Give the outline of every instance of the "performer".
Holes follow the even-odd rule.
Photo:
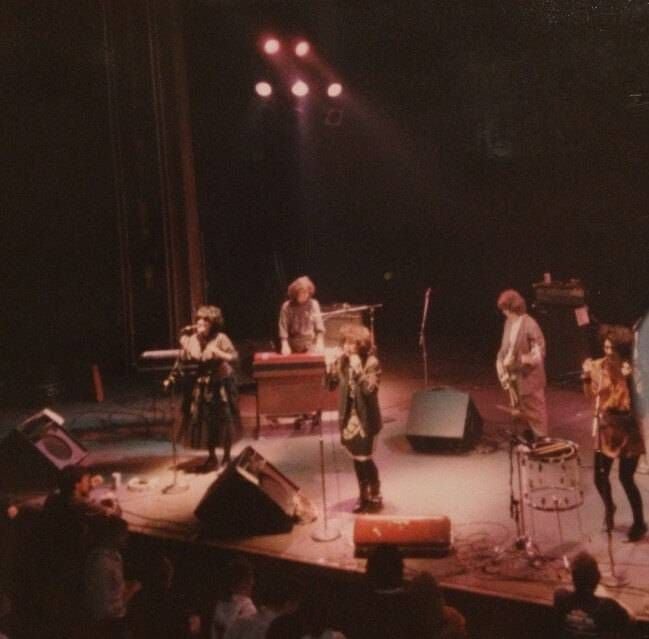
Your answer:
[[[524,434],[529,439],[547,436],[548,430],[545,395],[546,377],[544,365],[545,353],[545,340],[542,332],[536,321],[527,314],[525,300],[517,291],[511,289],[501,292],[496,305],[506,318],[504,326],[501,345],[497,355],[496,366],[499,378],[503,388],[509,392],[511,406],[519,411],[521,419],[530,427]]]
[[[181,378],[183,391],[181,435],[186,446],[197,449],[207,447],[208,457],[202,469],[209,470],[219,467],[215,449],[220,439],[223,445],[223,464],[229,464],[234,421],[238,415],[238,396],[232,363],[239,357],[230,339],[222,330],[224,322],[221,310],[215,306],[200,306],[195,317],[195,326],[185,328],[180,338],[181,356],[164,385],[169,385]]]
[[[378,470],[372,458],[375,440],[382,427],[382,422],[378,399],[378,391],[381,371],[379,361],[374,351],[369,330],[362,325],[344,325],[340,330],[341,335],[342,353],[328,366],[327,377],[330,388],[339,387],[339,422],[342,444],[352,456],[359,487],[359,502],[354,509],[355,513],[380,511],[382,507]]]
[[[604,334],[603,343],[604,357],[595,360],[587,359],[583,364],[584,392],[594,398],[594,417],[593,432],[595,439],[594,477],[596,487],[605,505],[605,527],[610,532],[614,527],[614,515],[616,507],[613,501],[609,476],[614,459],[619,457],[619,478],[632,510],[633,522],[627,533],[628,541],[636,541],[642,538],[648,530],[644,520],[642,496],[633,478],[641,455],[645,452],[644,444],[632,406],[630,389],[632,368],[629,362],[633,337],[630,331],[624,327],[612,327]]]
[[[314,297],[315,287],[309,276],[301,276],[290,284],[287,292],[288,298],[281,307],[279,318],[279,335],[281,342],[281,354],[286,355],[291,353],[324,352],[324,325],[320,305]]]

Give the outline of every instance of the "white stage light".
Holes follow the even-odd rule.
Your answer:
[[[268,82],[262,81],[255,84],[255,92],[261,97],[266,98],[271,96],[273,92],[272,86]]]
[[[335,82],[329,85],[327,89],[327,95],[332,98],[339,97],[342,93],[343,89],[341,83]]]
[[[309,88],[307,84],[302,80],[298,80],[293,84],[291,88],[291,92],[297,97],[302,97],[306,96],[309,92]]]

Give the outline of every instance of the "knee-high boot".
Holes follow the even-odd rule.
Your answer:
[[[366,463],[369,489],[368,512],[377,513],[383,508],[383,501],[380,489],[380,483],[377,466],[371,458]]]
[[[359,490],[359,498],[357,503],[353,510],[355,514],[366,512],[370,496],[370,490],[367,475],[367,470],[365,462],[354,459],[354,467],[358,482]]]

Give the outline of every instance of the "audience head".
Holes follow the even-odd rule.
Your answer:
[[[91,469],[82,466],[74,465],[70,465],[63,468],[59,473],[57,481],[60,494],[67,499],[74,497],[83,499],[88,497],[92,486],[91,481]]]
[[[432,629],[439,628],[443,622],[443,617],[444,599],[443,594],[436,579],[429,572],[421,572],[410,583],[408,589],[408,598],[412,609],[411,622],[417,627],[419,631],[428,632]],[[414,636],[418,636],[416,632]]]
[[[92,516],[89,520],[89,524],[91,539],[93,545],[119,549],[125,546],[128,538],[128,524],[123,518],[117,515],[99,513]]]
[[[226,570],[226,583],[227,593],[230,597],[235,594],[242,594],[250,596],[254,585],[254,573],[252,565],[248,560],[243,557],[235,557],[228,564]]]
[[[573,559],[571,563],[571,571],[574,588],[578,592],[592,593],[596,589],[601,577],[597,562],[593,556],[586,552],[579,552]]]
[[[396,545],[386,544],[377,546],[371,553],[368,558],[366,566],[366,577],[371,588],[376,591],[382,591],[398,589],[403,587],[403,559]]]
[[[271,575],[268,575],[269,579],[264,590],[263,603],[269,608],[281,614],[293,612],[297,609],[304,589],[301,581],[293,577],[283,577],[275,575],[280,578],[271,579]]]

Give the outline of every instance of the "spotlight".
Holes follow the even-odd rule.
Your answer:
[[[263,47],[264,51],[269,55],[273,55],[277,53],[280,49],[280,42],[275,38],[269,38],[264,42]]]
[[[310,50],[310,44],[306,41],[303,40],[298,42],[295,46],[294,51],[297,57],[303,57],[307,55]]]
[[[341,83],[335,82],[329,85],[327,89],[327,95],[332,98],[339,97],[342,93],[343,89]]]
[[[291,92],[297,97],[302,97],[306,96],[309,92],[309,87],[305,82],[301,80],[297,80],[291,87]]]
[[[273,92],[272,86],[267,82],[261,81],[256,83],[255,87],[255,91],[257,95],[261,97],[266,98],[271,96]]]

